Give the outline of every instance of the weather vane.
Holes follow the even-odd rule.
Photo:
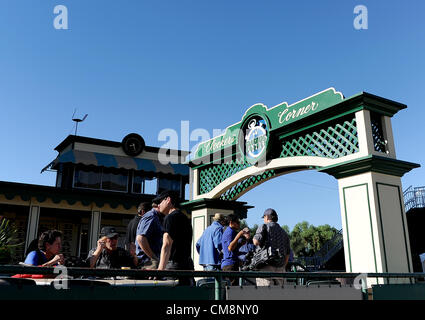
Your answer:
[[[76,114],[76,110],[75,108],[72,118],[72,122],[73,120],[76,124],[75,131],[75,137],[77,134],[78,129],[78,125],[81,121],[82,122],[87,118],[88,114],[87,115],[86,113],[82,119],[76,118],[74,118],[75,112]]]

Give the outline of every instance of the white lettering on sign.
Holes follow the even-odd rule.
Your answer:
[[[205,147],[206,148],[206,152],[208,153],[212,151],[214,152],[226,146],[230,145],[235,141],[235,137],[233,136],[231,136],[217,141],[213,140],[207,143]]]
[[[319,104],[315,102],[311,102],[309,105],[302,107],[297,110],[293,110],[289,111],[289,108],[287,108],[281,112],[278,113],[279,119],[279,123],[283,123],[288,121],[292,119],[295,119],[303,115],[307,114],[311,111],[315,111],[318,108]]]

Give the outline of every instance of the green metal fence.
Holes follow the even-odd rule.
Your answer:
[[[124,300],[132,294],[138,293],[148,299],[172,299],[181,300],[188,299],[199,300],[203,299],[210,300],[225,300],[225,278],[234,278],[250,279],[257,278],[271,278],[315,280],[315,284],[329,285],[334,284],[333,279],[346,279],[352,283],[361,279],[359,283],[364,293],[364,299],[368,297],[368,282],[383,278],[385,283],[392,279],[398,279],[402,278],[409,279],[410,287],[415,286],[414,291],[423,293],[423,299],[425,299],[425,285],[416,286],[417,280],[425,278],[425,273],[363,273],[327,272],[290,272],[282,273],[251,271],[228,272],[220,271],[197,271],[147,270],[94,269],[80,268],[66,268],[66,272],[71,282],[83,277],[91,279],[91,290],[95,285],[97,279],[111,279],[126,278],[135,280],[149,277],[164,278],[173,278],[194,277],[215,279],[213,287],[207,288],[190,287],[186,286],[160,287],[153,284],[142,288],[131,286],[118,290],[112,286],[108,289],[97,288],[98,297],[89,293],[83,294],[79,293],[78,297],[72,296],[72,298],[88,299],[103,298],[108,294],[115,294]],[[53,278],[58,276],[57,268],[20,266],[12,265],[0,266],[0,280],[7,279],[12,275],[19,274],[49,275]],[[13,299],[11,286],[0,286],[0,296],[3,291],[3,298],[8,298],[7,294],[10,293],[9,298]],[[53,296],[54,290],[44,289],[33,294],[43,294]],[[64,299],[71,297],[68,293],[61,293]],[[382,291],[386,284],[379,284],[378,289]],[[391,289],[394,296],[394,285],[388,285]],[[21,279],[21,288],[25,283],[25,279]],[[15,284],[19,285],[19,279],[15,279]],[[296,281],[292,284],[284,284],[295,286],[298,282]],[[415,294],[421,299],[421,294]],[[409,287],[403,286],[404,290]],[[21,290],[21,294],[26,292]]]

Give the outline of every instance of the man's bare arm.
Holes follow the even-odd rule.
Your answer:
[[[142,235],[138,235],[137,238],[139,245],[143,251],[149,258],[153,259],[158,260],[158,258],[152,250],[146,237]]]
[[[172,246],[173,240],[169,234],[168,233],[164,233],[163,238],[163,244],[161,250],[160,262],[159,263],[158,270],[165,270],[165,268],[169,260],[170,255]]]

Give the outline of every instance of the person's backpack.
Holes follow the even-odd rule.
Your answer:
[[[275,247],[270,241],[269,233],[270,231],[270,224],[263,224],[262,227],[262,234],[264,235],[263,242],[263,246],[257,249],[254,253],[249,264],[244,266],[243,270],[255,270],[263,267],[267,265],[278,267],[283,266],[284,262],[284,254],[280,252],[279,248]]]

